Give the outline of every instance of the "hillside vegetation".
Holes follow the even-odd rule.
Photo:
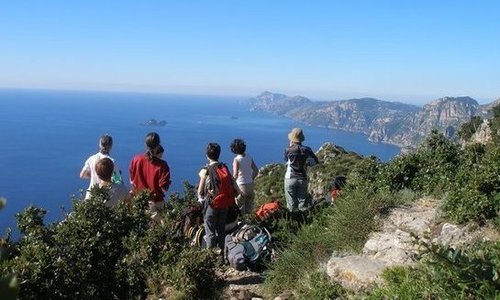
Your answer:
[[[423,241],[422,261],[414,267],[401,267],[388,270],[385,277],[387,283],[363,296],[355,295],[330,282],[323,265],[332,253],[359,252],[369,234],[380,226],[380,219],[396,206],[410,203],[424,195],[432,196],[437,199],[441,199],[443,219],[461,223],[466,223],[492,227],[500,231],[500,151],[498,135],[500,128],[500,106],[494,108],[494,117],[489,122],[494,142],[486,145],[474,143],[464,147],[447,139],[435,131],[412,153],[397,157],[388,163],[382,163],[374,158],[350,157],[348,163],[351,167],[348,173],[335,164],[350,155],[344,152],[331,154],[337,158],[310,169],[311,177],[323,182],[331,180],[333,175],[347,175],[348,183],[336,204],[316,212],[312,222],[293,233],[277,256],[277,260],[271,265],[266,278],[265,289],[268,296],[286,295],[299,299],[325,299],[351,297],[367,297],[375,299],[455,299],[459,298],[476,299],[492,299],[499,297],[500,283],[500,241],[479,242],[466,248],[456,249]],[[259,185],[259,195],[271,196],[270,183],[281,179],[259,178],[267,185]],[[282,175],[277,172],[268,172],[266,176]],[[472,125],[467,123],[462,132]]]
[[[424,249],[419,262],[414,267],[397,267],[385,271],[385,284],[363,293],[355,294],[330,281],[324,270],[324,263],[334,253],[359,253],[370,232],[379,228],[382,219],[395,207],[412,202],[425,195],[441,199],[443,218],[459,223],[490,227],[500,231],[500,107],[496,106],[489,124],[493,136],[489,144],[468,143],[465,147],[446,138],[434,130],[413,153],[399,156],[386,164],[373,157],[363,157],[331,144],[325,144],[317,153],[322,163],[310,169],[310,192],[316,206],[306,212],[291,214],[285,213],[263,222],[273,234],[274,258],[264,266],[266,279],[262,291],[266,299],[280,295],[290,299],[326,299],[355,297],[377,299],[458,299],[493,299],[500,296],[500,245],[498,241],[481,241],[463,248],[452,248],[421,240]],[[130,205],[122,205],[115,209],[109,209],[102,204],[106,194],[98,188],[89,202],[75,199],[73,211],[64,221],[56,224],[43,224],[45,211],[41,208],[30,207],[17,215],[19,230],[24,234],[19,242],[1,240],[0,275],[6,279],[2,281],[18,287],[18,296],[22,299],[145,299],[221,299],[224,285],[219,275],[223,267],[217,254],[190,246],[175,235],[175,221],[179,219],[184,207],[195,201],[194,187],[186,183],[184,193],[170,196],[171,207],[164,213],[163,223],[153,226],[143,208],[147,194],[138,195]],[[255,185],[258,205],[275,199],[284,205],[283,188],[284,165],[276,164],[263,167]],[[328,193],[333,178],[339,175],[347,176],[347,185],[333,205],[328,202]],[[461,136],[467,140],[478,123],[474,120],[460,129]]]

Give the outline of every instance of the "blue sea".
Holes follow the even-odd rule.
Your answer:
[[[85,160],[98,151],[98,138],[105,133],[113,135],[114,143],[111,155],[124,174],[124,181],[128,184],[128,165],[133,155],[144,152],[144,137],[148,132],[155,131],[159,133],[165,150],[164,158],[170,165],[173,183],[169,192],[182,191],[182,182],[186,180],[195,185],[199,168],[207,162],[204,153],[206,143],[214,141],[222,145],[221,160],[229,164],[233,161],[229,146],[233,138],[243,138],[247,143],[247,153],[253,157],[258,166],[283,161],[283,152],[288,143],[287,134],[293,127],[302,127],[306,137],[305,143],[316,151],[324,142],[331,142],[364,155],[375,155],[385,162],[400,152],[398,148],[390,145],[370,143],[365,135],[305,126],[287,118],[264,113],[250,112],[243,102],[246,98],[228,97],[125,93],[30,90],[0,90],[0,197],[7,198],[7,205],[0,213],[0,236],[4,234],[6,228],[15,226],[15,214],[31,204],[47,209],[46,223],[62,219],[63,215],[62,208],[67,212],[71,211],[71,199],[88,187],[88,181],[79,179],[79,173]],[[153,118],[157,120],[165,120],[167,124],[161,127],[149,127],[141,124]]]

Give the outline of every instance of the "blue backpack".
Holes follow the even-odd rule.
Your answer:
[[[244,225],[241,229],[231,235],[227,235],[225,239],[225,249],[224,254],[226,263],[238,271],[245,270],[251,265],[255,263],[262,258],[270,255],[271,251],[270,247],[271,237],[268,231],[264,228],[259,227],[255,225]]]

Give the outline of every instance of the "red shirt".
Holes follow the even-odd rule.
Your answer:
[[[153,202],[159,202],[163,201],[164,191],[167,191],[170,185],[170,172],[168,164],[164,160],[154,157],[150,162],[144,154],[139,154],[134,157],[131,162],[129,168],[130,180],[132,185],[132,189],[134,193],[138,192],[144,189],[149,189],[153,194]]]

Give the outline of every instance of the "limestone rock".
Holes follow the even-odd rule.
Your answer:
[[[346,257],[335,257],[330,260],[327,265],[327,273],[333,281],[339,282],[343,287],[356,291],[362,290],[372,286],[376,283],[382,282],[380,276],[383,270],[387,267],[387,263],[379,259],[369,257],[351,256]]]
[[[394,233],[384,232],[379,232],[373,233],[369,239],[365,244],[362,252],[363,254],[386,262],[386,265],[407,264],[413,262],[416,252],[414,248],[410,234],[398,229]]]
[[[434,222],[435,218],[435,207],[425,207],[417,206],[419,207],[407,208],[397,208],[393,210],[387,219],[384,223],[383,228],[386,230],[397,228],[410,232],[421,234],[429,230],[430,230],[430,225]]]
[[[456,247],[462,245],[471,241],[475,237],[467,232],[469,232],[468,227],[466,227],[448,223],[444,223],[442,226],[441,231],[438,237],[434,241],[443,245],[447,245],[451,247]]]

